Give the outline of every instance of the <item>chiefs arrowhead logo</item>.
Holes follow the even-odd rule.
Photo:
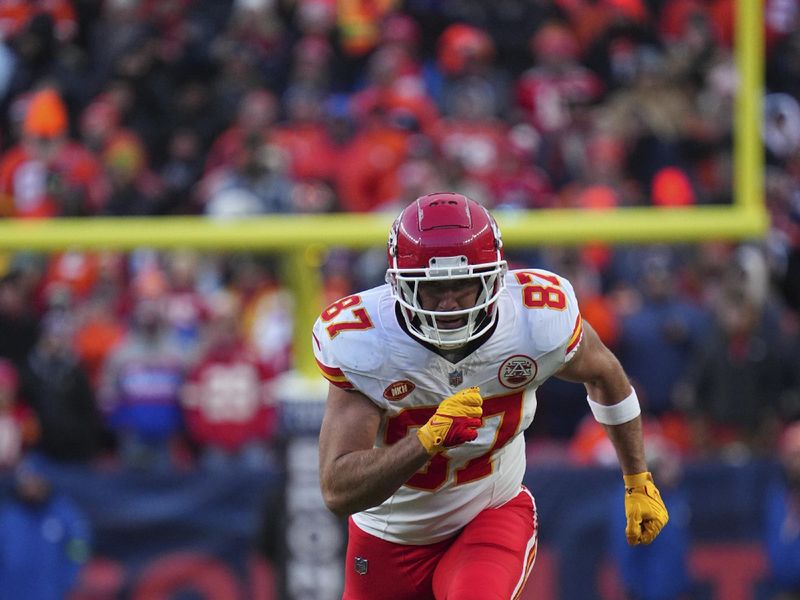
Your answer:
[[[408,380],[400,380],[390,384],[390,385],[386,387],[383,393],[384,398],[390,401],[398,401],[408,396],[416,387],[414,383]]]

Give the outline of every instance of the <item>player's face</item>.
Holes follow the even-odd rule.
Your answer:
[[[473,279],[460,279],[462,280],[422,282],[419,286],[419,301],[423,309],[446,312],[468,309],[475,306],[481,287],[480,281]],[[467,321],[466,315],[459,315],[451,318],[437,317],[437,325],[443,329],[453,329],[464,326]]]

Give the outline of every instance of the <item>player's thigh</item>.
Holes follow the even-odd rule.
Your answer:
[[[434,568],[452,541],[423,546],[403,545],[385,541],[360,530],[350,518],[348,529],[349,534],[345,568],[345,586],[343,600],[433,600],[432,584]]]
[[[537,521],[535,503],[527,489],[523,489],[518,496],[499,508],[483,510],[462,532],[446,552],[437,566],[434,575],[433,587],[436,600],[510,600],[518,595],[523,587],[535,559],[537,540]]]

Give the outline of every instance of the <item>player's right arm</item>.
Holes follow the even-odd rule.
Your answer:
[[[320,480],[322,495],[327,507],[337,515],[348,515],[382,503],[429,460],[429,454],[416,436],[407,436],[393,445],[374,447],[383,416],[384,409],[358,390],[353,382],[355,373],[372,372],[379,368],[378,359],[382,356],[377,347],[382,341],[375,342],[372,338],[377,311],[362,295],[353,295],[342,299],[328,306],[314,325],[312,337],[315,357],[321,373],[330,383],[320,435]]]
[[[320,433],[320,479],[323,498],[327,507],[338,516],[346,516],[380,504],[392,495],[418,470],[428,462],[430,455],[417,436],[407,436],[391,446],[373,447],[382,417],[382,410],[360,392],[344,390],[330,384],[325,412]]]
[[[393,494],[434,455],[452,446],[474,440],[481,425],[482,399],[477,388],[464,389],[441,401],[430,419],[416,431],[416,435],[406,435],[394,444],[377,446],[375,442],[380,428],[385,408],[359,391],[358,384],[376,370],[383,355],[379,346],[386,341],[370,337],[375,330],[369,311],[374,309],[357,294],[335,302],[324,310],[315,324],[312,335],[315,358],[322,374],[330,383],[325,413],[320,433],[320,476],[323,498],[329,509],[339,515],[349,515],[380,504]]]

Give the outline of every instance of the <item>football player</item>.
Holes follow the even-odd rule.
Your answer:
[[[534,497],[522,484],[526,466],[524,430],[531,424],[536,408],[536,390],[550,375],[586,385],[589,406],[613,443],[623,474],[628,543],[650,544],[669,517],[645,463],[639,402],[621,366],[582,317],[570,282],[554,273],[536,269],[508,271],[499,230],[490,212],[472,200],[456,193],[435,193],[421,197],[404,209],[391,228],[388,245],[387,284],[336,301],[322,312],[313,329],[314,352],[321,371],[330,384],[320,436],[320,480],[326,506],[338,515],[350,515],[344,600],[505,600],[519,597],[531,570],[537,551],[537,517]]]

